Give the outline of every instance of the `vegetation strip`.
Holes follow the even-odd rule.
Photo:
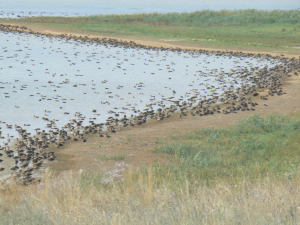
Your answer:
[[[123,15],[110,15],[79,17],[33,17],[18,19],[2,20],[3,22],[35,24],[46,26],[68,29],[74,29],[94,33],[103,33],[111,35],[116,35],[146,37],[165,39],[173,39],[178,41],[191,43],[208,46],[231,47],[241,47],[259,50],[261,49],[286,51],[298,53],[300,48],[298,38],[300,35],[300,15],[299,10],[295,10],[285,11],[281,10],[265,11],[261,10],[215,11],[206,10],[187,13],[158,13]]]

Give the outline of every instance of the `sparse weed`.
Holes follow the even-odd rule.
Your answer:
[[[109,160],[114,161],[121,161],[125,159],[126,158],[125,155],[112,155],[108,156],[104,155],[102,156],[100,156],[99,159],[101,161],[111,161]]]
[[[132,136],[133,135],[129,134],[127,136],[127,141],[130,142],[132,141]]]

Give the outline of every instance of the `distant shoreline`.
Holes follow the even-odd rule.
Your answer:
[[[63,28],[58,28],[40,25],[30,24],[25,23],[21,22],[17,22],[12,23],[10,22],[0,21],[0,25],[21,26],[19,27],[25,26],[34,33],[38,33],[46,35],[48,34],[55,35],[64,35],[80,37],[81,36],[86,36],[89,38],[108,38],[115,39],[119,41],[133,42],[137,44],[151,47],[162,48],[179,48],[185,50],[202,50],[212,52],[218,52],[216,51],[225,52],[229,52],[251,54],[261,54],[265,55],[268,54],[274,57],[283,57],[283,56],[288,58],[299,57],[300,53],[298,54],[293,53],[284,51],[279,51],[275,50],[271,51],[267,49],[256,50],[244,48],[234,47],[222,47],[218,46],[214,47],[190,43],[183,40],[177,39],[166,39],[143,37],[138,37],[122,35],[111,35],[102,33],[98,34],[91,32],[85,32],[82,30],[78,30]]]
[[[182,13],[154,13],[96,15],[68,17],[58,16],[48,16],[30,17],[15,19],[0,19],[0,23],[13,25],[26,26],[34,32],[57,35],[64,34],[79,36],[87,36],[91,38],[112,38],[118,41],[132,41],[138,44],[155,47],[174,48],[213,51],[228,51],[249,53],[256,54],[270,54],[273,56],[280,56],[285,55],[289,57],[296,57],[300,55],[300,45],[299,41],[300,33],[300,10],[274,10],[270,11],[250,9],[245,10],[223,10],[219,11],[205,10]]]

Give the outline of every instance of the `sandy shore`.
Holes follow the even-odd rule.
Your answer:
[[[186,49],[190,50],[197,49],[195,50],[218,51],[224,52],[228,51],[235,52],[240,52],[256,54],[268,54],[272,56],[284,56],[290,58],[294,57],[298,58],[300,54],[294,54],[287,51],[271,51],[263,49],[259,50],[250,48],[240,47],[215,47],[202,45],[194,43],[187,42],[183,39],[163,39],[144,37],[128,36],[114,35],[102,33],[90,32],[80,30],[72,29],[57,28],[39,25],[18,22],[12,23],[1,21],[1,24],[17,26],[25,26],[34,32],[38,32],[44,34],[54,34],[52,35],[64,34],[76,36],[87,36],[90,38],[108,38],[120,40],[130,42],[128,41],[132,41],[138,44],[155,47],[176,48]]]

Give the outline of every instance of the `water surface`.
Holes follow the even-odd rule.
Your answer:
[[[220,95],[229,89],[236,88],[248,82],[245,78],[241,79],[239,74],[254,68],[272,67],[278,61],[256,58],[247,58],[183,52],[162,51],[126,48],[83,43],[51,37],[39,37],[28,34],[16,34],[0,32],[0,41],[2,47],[0,51],[0,96],[1,100],[0,111],[0,117],[3,142],[9,138],[12,139],[18,136],[14,129],[16,125],[24,128],[33,134],[37,128],[44,130],[61,128],[79,115],[85,118],[82,125],[87,125],[92,121],[99,123],[104,122],[110,116],[129,117],[137,115],[145,110],[155,110],[160,107],[168,107],[175,100],[185,101],[194,96],[199,100],[205,98],[211,98],[216,95]]]

